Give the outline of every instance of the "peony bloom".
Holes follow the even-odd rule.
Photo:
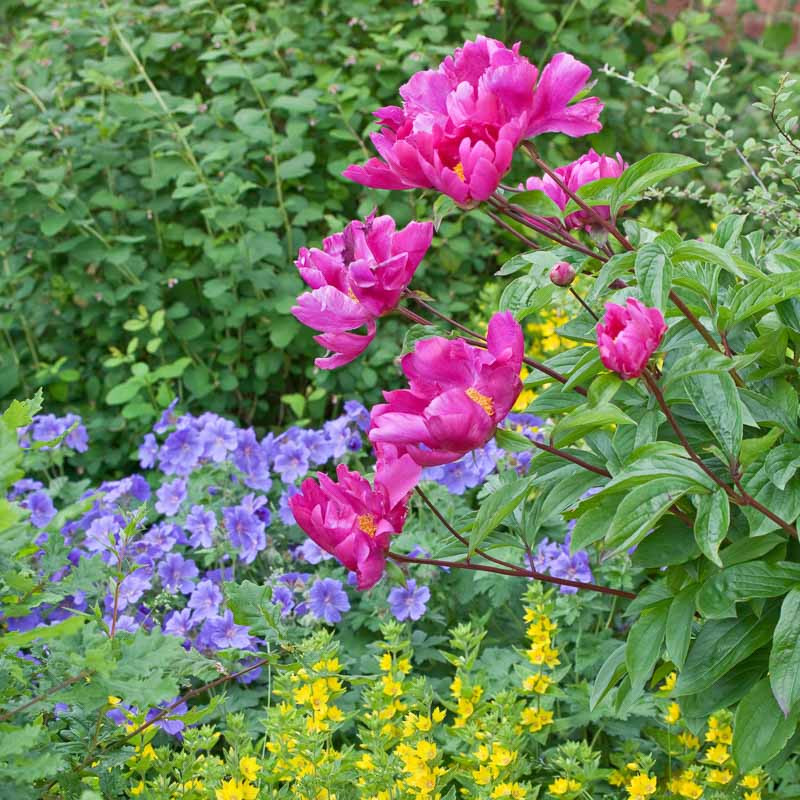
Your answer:
[[[510,167],[514,151],[522,140],[545,132],[561,132],[576,138],[602,129],[597,117],[604,106],[596,97],[569,104],[584,87],[592,71],[567,53],[557,53],[541,72],[519,53],[519,42],[510,49],[499,41],[480,36],[444,60],[437,70],[420,71],[401,87],[402,107],[388,106],[374,112],[383,128],[371,137],[380,158],[372,158],[364,166],[352,165],[343,172],[344,176],[366,186],[383,189],[435,188],[464,205],[487,200]]]
[[[332,356],[314,360],[318,368],[331,369],[351,362],[369,345],[376,332],[375,319],[395,308],[431,243],[433,232],[433,223],[412,222],[400,231],[396,231],[395,221],[388,215],[377,217],[373,213],[363,221],[353,221],[341,232],[324,239],[323,250],[301,248],[296,263],[302,277],[312,290],[301,295],[292,309],[293,315],[302,323],[323,333],[313,338],[321,345],[333,352]],[[365,335],[349,332],[365,325],[368,331]]]
[[[393,453],[387,453],[376,474],[373,488],[365,478],[341,464],[337,468],[337,483],[323,473],[318,473],[318,481],[308,477],[301,485],[301,492],[291,497],[289,503],[297,523],[316,544],[335,557],[348,569],[356,573],[358,589],[368,589],[378,582],[385,569],[385,558],[393,535],[401,532],[405,520],[408,496],[418,481],[421,469],[408,455],[393,458]]]
[[[403,357],[401,366],[409,381],[409,389],[384,392],[386,403],[377,405],[372,409],[369,436],[380,455],[391,444],[401,453],[407,453],[421,466],[434,466],[456,461],[466,453],[485,444],[511,409],[522,388],[520,372],[524,349],[522,331],[510,312],[494,314],[489,324],[486,349],[471,345],[461,339],[430,338],[417,343],[414,351]]]
[[[586,184],[602,178],[617,178],[629,167],[618,152],[615,157],[598,154],[591,148],[588,152],[572,163],[555,169],[562,182],[574,193]],[[548,174],[542,178],[530,177],[524,185],[520,185],[519,190],[540,190],[546,193],[561,210],[565,209],[570,200],[566,193]],[[564,222],[565,227],[569,229],[584,227],[588,230],[597,222],[589,212],[579,210],[567,216]],[[593,206],[594,210],[605,219],[610,219],[610,210],[608,206]]]
[[[607,303],[604,319],[596,327],[601,361],[609,369],[617,373],[625,380],[640,376],[652,354],[658,347],[667,328],[663,317],[659,309],[646,307],[639,301],[633,298],[627,298],[625,307],[612,303]]]

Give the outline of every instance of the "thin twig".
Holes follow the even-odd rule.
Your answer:
[[[449,568],[453,568],[487,572],[512,576],[530,578],[557,585],[631,599],[635,599],[635,594],[621,590],[595,584],[559,578],[531,570],[520,568],[509,569],[482,564],[461,561],[457,562],[443,560],[412,557],[389,551],[388,556],[394,560],[404,563],[416,563]]]

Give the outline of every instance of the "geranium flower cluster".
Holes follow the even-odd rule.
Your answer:
[[[78,452],[84,452],[88,449],[89,441],[88,433],[80,415],[70,413],[61,417],[51,414],[37,416],[31,425],[18,429],[19,442],[22,447],[27,448],[34,446],[47,450],[65,447]],[[52,446],[44,443],[53,443]]]

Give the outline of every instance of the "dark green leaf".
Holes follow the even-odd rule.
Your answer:
[[[622,173],[613,192],[611,204],[611,212],[615,217],[621,208],[639,198],[646,190],[651,188],[667,178],[681,172],[701,166],[700,162],[686,156],[675,154],[653,153],[632,165]]]
[[[628,634],[625,657],[627,669],[634,691],[641,690],[650,676],[661,655],[661,650],[666,628],[669,606],[666,602],[642,612],[638,621],[631,627]]]
[[[787,719],[780,710],[771,691],[769,681],[765,679],[756,684],[741,701],[736,711],[733,728],[732,754],[738,769],[745,773],[762,766],[779,753],[795,730],[797,720],[794,716]]]
[[[750,612],[737,619],[709,620],[702,627],[689,652],[685,665],[679,676],[675,691],[676,696],[696,694],[710,687],[736,665],[770,642],[777,619],[777,612],[771,612],[759,618]]]
[[[691,402],[724,450],[731,459],[735,459],[739,454],[743,433],[742,411],[735,383],[729,374],[727,372],[712,374],[706,373],[694,375],[683,380],[683,386]]]
[[[711,494],[697,496],[695,502],[697,509],[694,525],[694,533],[697,544],[703,554],[715,564],[722,567],[722,562],[718,554],[719,548],[727,535],[730,523],[730,508],[728,496],[721,488],[718,488]]]
[[[769,677],[773,695],[784,715],[788,716],[791,711],[797,707],[800,700],[800,588],[793,588],[783,600],[779,619],[775,629],[769,664]]]
[[[666,647],[668,656],[680,671],[683,667],[690,644],[695,608],[695,599],[698,587],[693,583],[681,590],[674,598],[669,607],[666,626]]]

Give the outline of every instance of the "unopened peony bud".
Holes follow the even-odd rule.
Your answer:
[[[606,312],[603,319],[596,327],[600,357],[604,366],[620,375],[625,380],[640,377],[648,361],[659,345],[667,329],[663,316],[658,308],[648,308],[634,298],[627,298],[625,307],[612,303],[606,303]]]
[[[575,277],[576,273],[572,265],[567,262],[561,261],[556,263],[549,273],[549,277],[552,283],[561,287],[567,287],[572,283]]]

